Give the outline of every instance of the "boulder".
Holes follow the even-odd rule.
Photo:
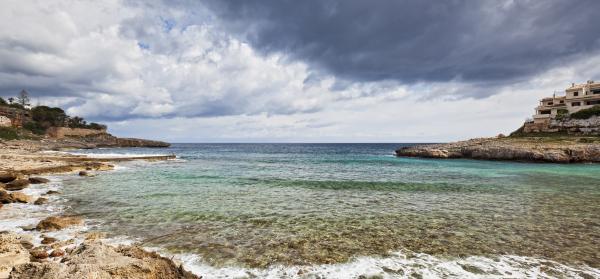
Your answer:
[[[32,259],[45,259],[49,257],[49,256],[48,252],[41,248],[35,248],[29,251]]]
[[[81,218],[72,216],[51,216],[53,217],[48,217],[38,223],[36,229],[40,231],[54,231],[63,229],[72,226],[78,225],[82,225],[83,221]]]
[[[47,183],[51,180],[45,178],[39,177],[31,177],[28,179],[31,184],[40,184]]]
[[[12,197],[7,191],[1,190],[0,191],[0,203],[4,204],[9,203],[15,202],[14,201]]]
[[[24,203],[30,203],[32,199],[32,197],[23,193],[19,192],[12,192],[14,193],[10,193],[10,195],[13,200],[13,202]]]
[[[7,183],[12,181],[18,178],[16,174],[4,173],[2,174],[0,174],[0,182],[3,183]]]
[[[25,179],[18,179],[16,180],[15,180],[5,184],[4,189],[8,190],[13,191],[21,190],[29,186],[30,183],[29,180]]]
[[[61,257],[65,255],[65,251],[64,251],[60,249],[55,249],[50,253],[50,257]]]
[[[80,176],[90,176],[90,173],[87,171],[81,171],[77,174]]]
[[[48,200],[47,198],[41,197],[37,199],[34,203],[35,205],[39,205],[46,204]]]
[[[29,249],[28,250],[33,248],[35,246],[29,241],[25,240],[21,240],[20,243],[25,249]]]
[[[41,242],[41,244],[44,244],[45,245],[53,243],[58,241],[57,239],[52,237],[44,236]]]

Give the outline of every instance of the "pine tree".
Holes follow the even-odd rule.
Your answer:
[[[22,90],[17,98],[18,103],[22,105],[23,107],[31,105],[30,104],[30,100],[28,92],[26,90]]]

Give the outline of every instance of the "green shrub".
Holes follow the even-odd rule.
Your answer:
[[[37,106],[31,109],[31,113],[32,119],[36,122],[40,123],[41,127],[47,128],[53,126],[64,126],[67,116],[63,110],[56,107],[52,108],[47,106]]]
[[[593,116],[600,116],[600,105],[597,105],[590,108],[581,110],[577,112],[571,114],[571,118],[578,119],[587,119]]]
[[[4,100],[1,96],[0,98],[0,105],[7,105],[9,104],[5,101],[7,100]]]
[[[5,127],[0,127],[0,138],[2,139],[9,140],[18,139],[19,137],[16,129],[15,128]]]
[[[23,127],[24,128],[30,131],[35,134],[40,135],[44,135],[46,131],[46,127],[44,127],[41,123],[37,122],[28,122],[24,124]]]
[[[557,112],[556,119],[560,120],[564,119],[568,117],[569,113],[567,109],[558,109]]]

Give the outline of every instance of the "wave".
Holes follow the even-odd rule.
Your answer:
[[[231,267],[217,268],[204,263],[199,256],[192,254],[186,254],[176,255],[175,258],[183,262],[184,268],[207,279],[216,278],[321,278],[335,279],[356,278],[512,278],[600,278],[600,270],[586,266],[577,267],[569,266],[556,262],[536,258],[510,255],[491,257],[472,256],[467,258],[447,259],[425,254],[416,253],[395,252],[391,256],[383,258],[369,257],[359,257],[348,263],[316,265],[310,266],[276,266],[266,269]]]

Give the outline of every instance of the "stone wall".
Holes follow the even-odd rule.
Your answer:
[[[61,139],[67,137],[84,137],[92,135],[106,134],[106,129],[99,130],[91,129],[76,128],[58,127],[51,127],[46,130],[46,135],[51,138]]]
[[[595,116],[588,119],[576,119],[566,118],[561,120],[555,119],[550,120],[548,123],[525,123],[523,131],[525,133],[537,133],[541,132],[548,133],[563,133],[575,135],[600,135],[600,116]]]

